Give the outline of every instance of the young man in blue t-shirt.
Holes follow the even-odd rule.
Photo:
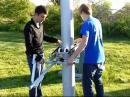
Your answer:
[[[73,64],[74,59],[84,50],[85,50],[84,58],[83,69],[83,77],[82,81],[83,87],[83,92],[85,97],[93,97],[94,95],[92,87],[92,82],[94,82],[96,90],[97,96],[98,97],[102,97],[104,96],[104,92],[102,78],[102,71],[104,70],[104,66],[103,63],[105,62],[105,58],[103,42],[102,35],[102,27],[100,21],[92,16],[92,11],[91,6],[84,4],[82,4],[79,9],[80,15],[83,21],[83,23],[81,27],[80,34],[82,37],[79,47],[76,50],[70,57],[68,60],[69,65],[70,64]]]

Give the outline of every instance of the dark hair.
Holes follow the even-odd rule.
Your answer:
[[[82,13],[83,12],[89,15],[93,14],[92,13],[92,10],[91,5],[85,4],[81,4],[80,9],[79,7],[79,12]]]
[[[48,12],[45,6],[40,5],[35,8],[35,13],[40,14],[42,13],[47,14]]]

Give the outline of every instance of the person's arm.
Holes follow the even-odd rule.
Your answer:
[[[44,41],[52,43],[58,43],[58,39],[55,38],[48,35],[44,32],[44,39],[43,37]]]
[[[30,28],[27,24],[24,29],[24,33],[25,41],[26,48],[30,50],[30,52],[33,52],[32,40],[33,36],[30,30]]]
[[[55,38],[48,35],[44,32],[44,36],[43,37],[44,41],[52,43],[56,43],[61,44],[62,43],[61,40]]]
[[[88,37],[84,36],[83,36],[80,43],[78,48],[76,50],[68,59],[68,64],[73,64],[74,59],[83,51],[88,42]]]
[[[74,43],[79,44],[81,42],[82,38],[78,38],[74,40]]]
[[[81,27],[80,34],[82,38],[81,38],[79,46],[76,50],[68,59],[68,64],[71,64],[72,65],[74,60],[84,49],[87,45],[89,36],[89,24],[87,23],[83,23]]]

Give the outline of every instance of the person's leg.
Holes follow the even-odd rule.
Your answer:
[[[97,70],[94,76],[94,81],[97,95],[95,96],[100,97],[104,97],[104,91],[102,77],[102,72],[103,70],[97,67]]]
[[[36,72],[35,77],[36,80],[40,75],[41,73],[42,65],[41,64],[37,64]],[[42,95],[41,87],[41,83],[40,82],[37,88],[37,97],[41,97]]]
[[[37,64],[36,68],[35,79],[37,79],[40,75],[42,71],[43,67],[43,64]],[[40,82],[37,88],[37,97],[42,97],[41,84]],[[41,55],[43,58],[44,60],[44,57],[42,53]]]
[[[33,58],[33,55],[27,55],[27,61],[29,66],[30,72],[30,74],[32,74],[32,70],[33,66],[32,62]]]
[[[85,97],[94,97],[94,95],[92,85],[93,77],[95,73],[95,67],[91,65],[84,64],[83,67],[83,76],[82,81],[83,89],[83,93]]]
[[[27,59],[30,71],[30,73],[32,76],[33,63],[32,65],[33,55],[27,55]],[[33,88],[29,90],[29,97],[36,97],[35,94],[36,94],[36,90],[37,89]],[[30,86],[32,84],[31,79],[31,77],[30,78]]]

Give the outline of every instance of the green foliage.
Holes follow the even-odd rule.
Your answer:
[[[100,3],[94,4],[92,5],[93,11],[93,16],[94,16],[99,19],[100,19],[101,22],[108,21],[109,18],[107,17],[111,16],[112,13],[110,9],[111,9],[111,2],[109,1],[104,0]]]
[[[16,23],[12,24],[14,23],[9,23],[7,24],[0,24],[0,31],[21,31],[19,32],[23,31],[23,26],[24,28],[23,24],[18,24]]]
[[[60,17],[60,7],[58,5],[54,5],[52,6],[48,6],[48,10],[49,10],[48,16],[45,22],[44,23],[44,27],[46,32],[50,34],[54,34],[52,35],[56,34],[60,34],[61,30],[60,24],[61,26]]]
[[[93,4],[92,9],[93,7],[93,16],[97,18],[101,21],[103,28],[103,32],[104,36],[109,37],[130,37],[130,3],[128,3],[120,10],[113,14],[112,15],[111,8],[111,2],[108,0],[98,0],[97,3]],[[33,12],[35,6],[28,1],[30,0],[0,0],[0,15],[1,13],[0,20],[0,30],[3,31],[23,31],[23,28],[26,22],[31,18],[29,15],[29,13]],[[59,35],[60,35],[61,31],[61,25],[60,10],[60,6],[57,4],[53,4],[55,5],[50,5],[48,6],[49,14],[45,22],[44,21],[45,30],[48,34]],[[78,8],[77,7],[74,11],[74,28],[75,36],[78,37],[79,37],[80,25],[81,27],[82,22],[81,17],[80,17],[78,12]],[[57,0],[53,0],[51,2],[55,1]]]
[[[125,37],[130,38],[130,6],[128,5],[130,5],[128,2],[123,8],[112,15],[108,21],[103,22],[103,31],[105,36],[110,37],[117,37],[117,38],[121,37]]]
[[[0,13],[3,17],[7,18],[12,19],[15,21],[21,21],[22,18],[22,22],[20,23],[24,23],[28,18],[27,18],[30,10],[31,11],[30,7],[31,9],[30,1],[28,0],[1,0],[0,3]]]
[[[60,0],[50,0],[53,4],[58,5],[60,5]]]
[[[61,33],[61,17],[60,12],[61,14],[60,10],[60,6],[56,5],[53,5],[48,7],[49,11],[48,17],[47,18],[45,22],[44,21],[45,31],[50,34],[60,35]],[[79,36],[80,26],[82,23],[81,17],[80,17],[77,8],[74,12],[74,27],[75,35],[77,38],[78,34]]]
[[[113,37],[117,38],[121,37],[125,37],[129,38],[130,36],[130,28],[129,28],[127,23],[125,22],[127,21],[120,22],[119,20],[118,22],[104,23],[103,26],[103,33],[105,37]]]
[[[34,10],[34,5],[32,3],[31,4],[29,0],[1,0],[0,3],[0,12],[1,16],[3,19],[0,20],[3,21],[0,25],[0,30],[11,31],[21,31],[23,28],[24,24],[28,21],[30,17],[29,16],[29,12],[32,12],[33,8]],[[4,22],[3,20],[4,19]]]
[[[82,20],[79,14],[79,12],[77,8],[74,12],[74,30],[75,34],[74,32],[75,36],[75,37],[79,37],[80,28],[83,21]]]

